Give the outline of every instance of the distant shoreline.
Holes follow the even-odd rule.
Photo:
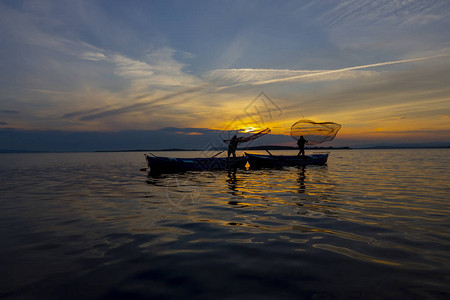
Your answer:
[[[14,150],[0,149],[0,154],[15,153],[26,153],[30,154],[37,153],[97,153],[120,152],[175,152],[198,151],[205,151],[204,149],[191,149],[171,148],[166,149],[125,149],[107,150],[103,150],[69,151],[50,151],[28,150]],[[401,149],[449,149],[450,145],[448,146],[400,146],[384,146],[362,147],[306,147],[306,150],[378,150]],[[252,147],[237,149],[241,151],[250,150],[299,150],[295,147],[285,146],[255,146]],[[219,148],[217,149],[211,149],[206,151],[226,151],[226,148]]]

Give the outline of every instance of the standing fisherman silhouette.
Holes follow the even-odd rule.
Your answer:
[[[299,148],[299,154],[298,152],[297,156],[305,156],[305,145],[307,142],[308,141],[304,139],[303,135],[302,135],[297,142],[297,144]]]
[[[231,154],[234,158],[236,158],[236,154],[235,152],[237,148],[238,143],[241,142],[241,138],[238,138],[237,135],[234,135],[229,142],[228,147],[228,158],[229,158]],[[226,142],[226,140],[223,141]]]

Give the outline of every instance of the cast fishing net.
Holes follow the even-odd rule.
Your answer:
[[[306,141],[305,145],[314,145],[333,140],[337,133],[341,127],[341,125],[333,122],[315,122],[307,119],[303,119],[298,121],[292,125],[290,134],[294,139],[299,140],[302,135]]]
[[[239,138],[239,142],[246,142],[254,140],[258,138],[271,132],[272,131],[268,128],[265,129],[253,134],[253,135],[246,137],[241,137]]]

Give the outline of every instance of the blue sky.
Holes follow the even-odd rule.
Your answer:
[[[13,1],[0,1],[0,91],[0,129],[111,132],[130,130],[158,130],[168,127],[224,130],[237,118],[242,118],[247,126],[258,127],[242,110],[263,91],[282,111],[265,122],[275,134],[286,135],[294,122],[302,118],[339,123],[343,126],[335,141],[343,144],[403,142],[450,142],[450,37],[450,1],[440,1],[208,1]]]

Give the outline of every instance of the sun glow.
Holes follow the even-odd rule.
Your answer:
[[[245,127],[247,128],[243,129],[244,134],[245,133],[253,132],[258,128],[252,127]]]

